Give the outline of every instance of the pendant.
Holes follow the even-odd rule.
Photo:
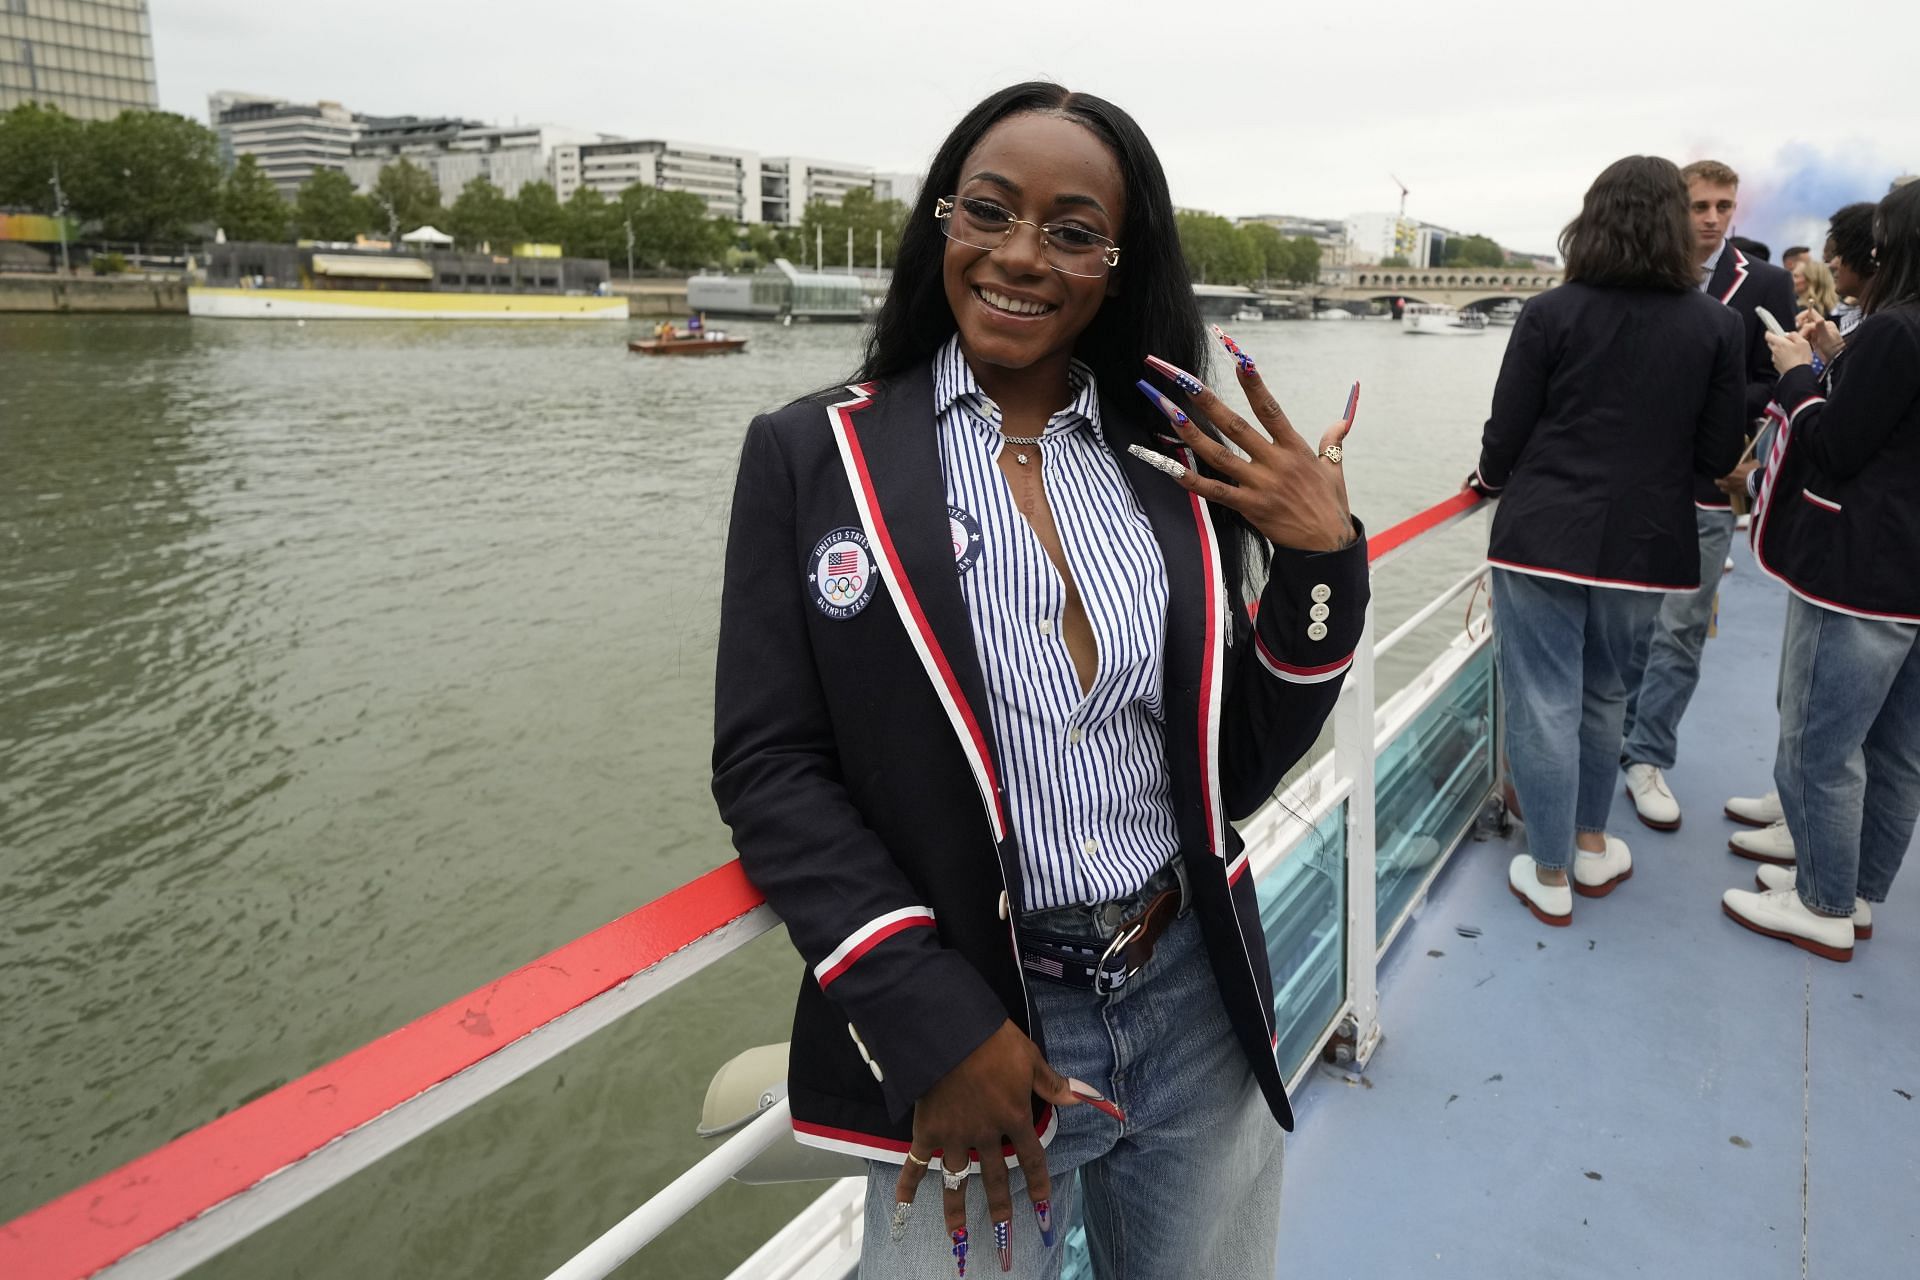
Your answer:
[[[1024,466],[1030,462],[1027,454],[1023,452],[1015,455],[1017,463]]]

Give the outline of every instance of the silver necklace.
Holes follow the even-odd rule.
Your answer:
[[[1042,437],[1019,437],[1011,435],[1003,435],[1003,441],[1007,444],[1030,448],[1039,446],[1042,442]],[[1021,465],[1028,465],[1030,460],[1026,452],[1022,451],[1015,454],[1015,461]]]

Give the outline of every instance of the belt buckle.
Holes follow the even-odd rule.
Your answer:
[[[1140,919],[1123,927],[1110,942],[1095,968],[1093,987],[1095,994],[1103,996],[1119,990],[1137,972],[1137,968],[1126,965],[1123,958],[1119,970],[1110,969],[1109,963],[1144,932],[1146,920]]]

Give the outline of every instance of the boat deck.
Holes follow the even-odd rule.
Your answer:
[[[1701,685],[1680,733],[1680,765],[1668,778],[1685,814],[1681,830],[1661,834],[1640,825],[1623,791],[1609,825],[1635,852],[1635,876],[1604,901],[1577,898],[1572,928],[1542,927],[1506,890],[1505,867],[1525,836],[1463,847],[1381,969],[1383,1044],[1359,1080],[1322,1072],[1299,1092],[1300,1125],[1289,1146],[1279,1277],[1678,1277],[1913,1277],[1920,1267],[1920,891],[1920,868],[1909,868],[1850,964],[1835,964],[1742,930],[1719,911],[1724,888],[1752,888],[1755,864],[1728,854],[1724,798],[1769,790],[1776,725],[1773,697],[1786,595],[1736,539],[1736,571],[1723,588],[1718,636],[1708,642]]]

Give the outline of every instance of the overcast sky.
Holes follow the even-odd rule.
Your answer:
[[[543,122],[635,137],[665,137],[919,171],[957,117],[987,92],[1020,79],[1048,78],[1110,98],[1138,118],[1167,167],[1176,203],[1238,216],[1269,211],[1328,217],[1395,207],[1394,173],[1410,187],[1409,214],[1518,248],[1548,252],[1592,177],[1612,159],[1634,152],[1726,160],[1744,175],[1739,230],[1775,242],[1815,239],[1837,204],[1883,194],[1892,175],[1920,169],[1920,94],[1912,91],[1920,7],[1908,0],[1783,3],[1767,0],[1713,9],[1679,0],[1554,3],[1382,0],[1346,6],[991,0],[858,4],[840,0],[510,0],[335,0],[308,6],[269,0],[152,0],[152,19],[162,106],[204,120],[209,91],[235,89],[383,114],[451,114],[500,123]]]

